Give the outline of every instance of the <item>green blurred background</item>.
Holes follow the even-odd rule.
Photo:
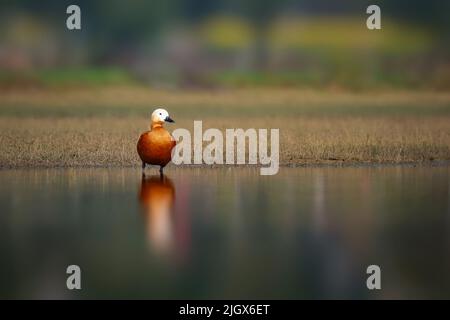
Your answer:
[[[116,0],[40,1],[27,0],[17,1],[3,0],[0,5],[0,87],[104,85],[117,84],[140,84],[157,87],[207,88],[268,86],[360,89],[383,88],[416,88],[446,90],[450,89],[450,2],[438,0],[425,1],[413,0],[368,1],[348,0],[339,1],[325,0],[208,0],[120,1]],[[66,28],[66,7],[71,4],[79,4],[82,14],[82,31],[71,31]],[[367,30],[366,25],[366,7],[371,4],[380,5],[382,14],[382,30]]]

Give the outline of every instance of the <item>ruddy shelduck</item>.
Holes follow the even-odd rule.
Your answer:
[[[144,172],[146,164],[160,166],[160,174],[163,174],[163,169],[171,160],[171,156],[172,150],[176,144],[175,140],[167,130],[162,126],[166,122],[174,123],[174,121],[170,117],[168,112],[165,109],[159,108],[152,113],[151,118],[150,131],[147,131],[141,134],[137,144],[137,151],[142,161],[142,169]]]

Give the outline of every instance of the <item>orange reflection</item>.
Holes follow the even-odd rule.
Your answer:
[[[148,176],[142,175],[141,187],[139,199],[143,208],[143,213],[145,217],[145,226],[149,243],[152,248],[159,252],[166,253],[170,253],[174,240],[173,210],[175,199],[175,189],[171,180],[164,175],[152,176]]]

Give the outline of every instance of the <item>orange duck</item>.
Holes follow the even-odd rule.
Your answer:
[[[170,162],[172,149],[176,144],[176,142],[169,132],[162,126],[166,122],[174,122],[170,117],[167,111],[164,109],[159,108],[152,113],[150,131],[142,133],[137,144],[137,151],[142,161],[142,169],[144,172],[146,164],[153,165],[160,165],[160,174],[163,174],[163,168]]]

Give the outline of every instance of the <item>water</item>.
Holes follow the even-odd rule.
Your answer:
[[[396,298],[450,298],[450,250],[449,167],[399,167],[329,168],[282,168],[277,176],[261,177],[257,169],[230,168],[218,169],[193,168],[169,168],[165,179],[161,181],[157,175],[142,180],[139,169],[84,169],[6,170],[0,172],[0,298],[244,298],[352,298],[373,299]],[[82,272],[82,291],[66,290],[66,267],[72,264],[80,265]],[[372,264],[380,265],[382,274],[382,290],[369,291],[366,286],[366,267]]]

